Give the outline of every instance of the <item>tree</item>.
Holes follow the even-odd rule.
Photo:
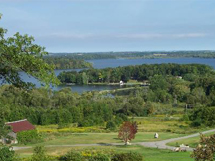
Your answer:
[[[127,145],[128,141],[129,141],[135,138],[135,136],[137,132],[137,123],[135,122],[132,123],[128,121],[127,121],[125,122],[124,122],[120,128],[119,132],[118,137],[124,141],[125,145]]]
[[[37,146],[34,148],[34,152],[32,156],[32,161],[49,161],[49,157],[47,155],[43,146]]]
[[[6,126],[4,120],[2,119],[0,119],[0,139],[3,138],[10,139],[8,140],[13,139],[7,134],[11,131],[11,127],[10,126]]]
[[[106,125],[106,129],[113,130],[117,129],[116,128],[116,123],[115,125],[114,121],[110,121],[112,120],[108,121]]]
[[[0,150],[0,161],[15,161],[17,159],[15,153],[15,151],[13,150],[10,149],[12,148],[5,146],[3,147],[1,147]]]
[[[88,84],[88,78],[85,72],[83,72],[82,75],[82,82],[83,80],[82,84]]]
[[[193,158],[197,161],[214,161],[215,157],[215,134],[212,135],[207,137],[206,137],[203,135],[201,135],[201,138],[200,143],[196,148],[191,156]]]
[[[48,64],[44,62],[43,57],[49,53],[45,52],[45,48],[33,43],[35,39],[31,36],[26,35],[22,36],[18,32],[12,37],[10,37],[6,38],[5,35],[8,31],[0,27],[0,79],[4,82],[12,84],[16,86],[17,87],[21,87],[28,88],[33,86],[33,84],[24,82],[21,78],[19,72],[22,71],[33,77],[34,77],[40,81],[41,83],[47,87],[51,84],[55,85],[59,84],[59,80],[56,77],[54,73],[54,66]],[[0,18],[1,20],[1,16],[0,14]]]

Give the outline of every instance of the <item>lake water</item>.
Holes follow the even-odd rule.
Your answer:
[[[93,63],[93,67],[98,69],[110,67],[126,66],[131,65],[151,64],[157,64],[168,63],[185,64],[205,64],[211,66],[215,69],[215,59],[211,59],[195,58],[161,58],[159,59],[110,59],[94,60],[90,60],[87,62]]]
[[[109,59],[91,60],[87,61],[92,63],[94,68],[100,69],[110,67],[126,66],[131,65],[151,64],[171,63],[184,64],[205,64],[211,66],[215,69],[215,59],[210,59],[192,58],[164,58],[160,59]],[[86,91],[90,91],[95,90],[99,91],[104,90],[108,90],[120,88],[120,86],[106,85],[96,85],[98,86],[92,85],[74,85],[72,86],[63,86],[53,87],[54,90],[59,90],[62,88],[66,87],[70,87],[74,93],[75,92],[82,93]],[[40,87],[40,83],[35,79],[26,75],[26,74],[22,72],[20,73],[22,78],[22,79],[26,81],[27,82],[31,82],[35,84],[36,84],[37,87]],[[58,75],[60,72],[65,71],[79,71],[82,69],[71,69],[67,70],[55,70],[55,74]]]

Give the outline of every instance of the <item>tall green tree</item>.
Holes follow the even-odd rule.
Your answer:
[[[18,159],[15,154],[15,151],[13,150],[10,149],[12,148],[5,146],[1,148],[0,149],[0,161],[18,161]]]
[[[14,36],[10,37],[6,37],[7,30],[1,27],[0,28],[0,79],[4,82],[12,84],[16,86],[17,87],[28,88],[32,86],[32,85],[33,84],[24,82],[21,78],[19,72],[22,71],[33,77],[37,79],[44,85],[47,87],[51,84],[57,85],[59,82],[54,73],[54,66],[48,64],[44,62],[43,57],[44,56],[48,54],[45,50],[45,48],[33,43],[35,39],[31,36],[26,35],[22,35],[17,32]],[[1,16],[0,14],[0,18],[1,20]]]
[[[4,138],[11,139],[12,139],[8,134],[11,130],[10,126],[6,126],[4,120],[2,119],[0,119],[0,139]]]

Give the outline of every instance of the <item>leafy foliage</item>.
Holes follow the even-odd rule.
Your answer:
[[[115,130],[116,129],[116,125],[114,121],[113,123],[112,119],[111,121],[108,121],[106,125],[106,129]]]
[[[215,107],[200,107],[195,109],[194,109],[190,115],[190,120],[194,121],[193,122],[192,125],[194,126],[198,126],[205,125],[213,127],[215,124]]]
[[[0,140],[1,138],[10,139],[8,140],[12,139],[9,135],[8,136],[9,132],[11,132],[11,127],[10,126],[6,126],[4,120],[3,122],[3,117],[0,117]]]
[[[17,133],[17,139],[19,143],[24,144],[31,143],[35,143],[41,141],[41,139],[37,131],[38,130],[30,130],[26,131],[22,131]]]
[[[9,147],[3,146],[5,147],[1,147],[0,150],[0,161],[16,161],[17,157],[16,159],[15,151],[10,149],[12,148],[10,147]]]
[[[83,156],[80,154],[82,153],[76,152],[71,151],[69,152],[63,156],[61,157],[60,158],[61,161],[84,161],[85,160]]]
[[[16,86],[17,87],[24,87],[28,88],[33,85],[31,83],[27,83],[22,80],[19,74],[20,70],[36,78],[47,86],[49,86],[49,84],[59,84],[59,82],[55,75],[53,70],[54,68],[53,66],[49,65],[43,61],[43,56],[48,54],[45,52],[45,48],[33,43],[35,39],[31,36],[25,35],[21,35],[17,32],[13,37],[10,37],[6,38],[5,35],[7,31],[6,29],[0,28],[0,79],[4,82],[10,83]]]
[[[128,121],[126,122],[124,122],[120,128],[119,132],[118,137],[124,141],[125,143],[126,145],[127,143],[127,142],[135,138],[135,134],[137,133],[137,123],[135,122],[132,123]]]
[[[49,161],[49,156],[47,156],[45,151],[44,147],[40,146],[36,146],[34,149],[33,156],[32,154],[32,159],[30,160],[35,161]]]
[[[113,156],[111,161],[143,161],[143,159],[142,155],[137,153],[131,152],[129,153],[122,153],[116,154]]]
[[[215,157],[215,134],[207,137],[206,137],[203,135],[201,135],[201,138],[200,143],[196,148],[191,156],[192,157],[197,161],[214,161]]]

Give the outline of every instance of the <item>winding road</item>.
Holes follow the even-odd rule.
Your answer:
[[[198,136],[201,134],[199,133],[195,133],[187,136],[175,138],[160,141],[150,142],[142,142],[132,143],[132,145],[140,145],[146,147],[162,149],[168,149],[173,150],[175,147],[170,146],[166,145],[168,143],[184,139],[186,139]],[[109,143],[111,144],[103,143],[97,143],[93,144],[81,144],[65,145],[48,145],[44,147],[79,147],[83,146],[87,147],[92,146],[109,146],[124,145],[124,143]],[[14,150],[19,150],[33,148],[30,146],[26,147],[13,147]],[[201,133],[204,134],[214,132],[215,132],[215,129],[211,129],[213,130],[209,130],[202,132]],[[194,149],[192,148],[188,148],[185,150],[191,151]]]

